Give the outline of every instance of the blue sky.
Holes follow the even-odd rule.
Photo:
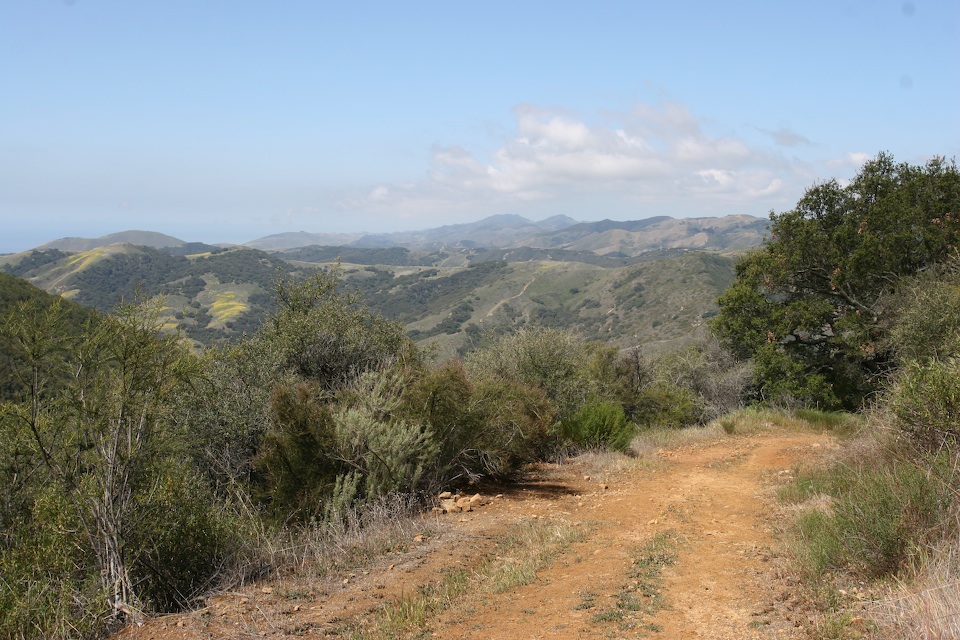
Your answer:
[[[96,236],[128,229],[158,230],[189,241],[243,242],[280,231],[345,232],[427,228],[511,212],[537,220],[560,213],[581,220],[706,216],[787,210],[817,180],[851,178],[865,159],[887,150],[899,161],[922,163],[934,155],[960,156],[960,4],[956,0],[771,2],[465,1],[354,2],[207,0],[1,0],[0,16],[0,252],[19,251],[62,236]]]

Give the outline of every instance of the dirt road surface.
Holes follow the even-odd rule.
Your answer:
[[[495,490],[503,494],[467,513],[430,514],[408,548],[343,574],[315,579],[305,586],[281,578],[211,597],[200,611],[160,617],[118,634],[126,640],[286,637],[315,638],[405,635],[410,637],[464,639],[600,638],[723,639],[808,637],[808,622],[777,531],[776,488],[791,478],[793,468],[833,446],[828,434],[771,431],[758,434],[711,437],[609,468],[586,456],[561,465],[542,465],[533,469],[522,482]],[[405,612],[408,617],[421,616],[418,628],[390,632],[375,623],[391,605],[413,602],[456,570],[468,577],[496,560],[502,552],[502,535],[519,523],[550,523],[575,532],[574,541],[560,545],[530,583],[500,591],[490,589],[438,599],[424,612]],[[665,545],[661,554],[651,550],[657,541]]]

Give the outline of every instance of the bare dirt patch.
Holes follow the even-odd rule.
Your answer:
[[[198,611],[155,618],[138,628],[129,627],[118,635],[127,640],[280,637],[318,638],[323,637],[554,638],[656,637],[666,639],[805,638],[808,623],[776,534],[777,519],[774,492],[799,462],[816,456],[828,446],[829,435],[773,431],[756,435],[722,437],[656,453],[654,463],[626,464],[619,469],[598,468],[586,458],[559,465],[533,467],[523,481],[501,490],[503,495],[470,512],[426,515],[423,527],[406,548],[334,577],[289,576],[213,597]],[[559,544],[528,584],[499,590],[481,582],[488,566],[516,561],[505,556],[504,536],[521,524],[543,522],[578,534]],[[385,631],[382,622],[385,611],[405,619]],[[448,587],[453,574],[462,580],[458,590]]]

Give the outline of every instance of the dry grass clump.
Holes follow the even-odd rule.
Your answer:
[[[877,629],[879,637],[918,640],[943,640],[960,638],[960,540],[955,539],[950,544],[933,550],[924,560],[917,576],[912,582],[900,580],[888,596],[879,601],[871,608],[870,615]]]
[[[286,575],[323,577],[334,571],[370,564],[391,551],[401,551],[418,533],[428,537],[435,533],[436,522],[422,516],[422,502],[407,494],[392,494],[343,513],[339,519],[294,527],[287,527],[275,532],[264,531],[260,540],[251,542],[259,549],[261,561],[270,573],[281,579]]]

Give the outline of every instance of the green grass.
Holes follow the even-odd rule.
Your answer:
[[[616,593],[614,604],[595,613],[592,619],[596,624],[617,623],[621,630],[636,628],[656,631],[659,627],[647,619],[668,606],[662,594],[663,579],[661,574],[664,568],[673,565],[677,560],[676,549],[682,543],[679,535],[671,530],[657,534],[636,551],[631,569],[628,574],[628,582]]]

